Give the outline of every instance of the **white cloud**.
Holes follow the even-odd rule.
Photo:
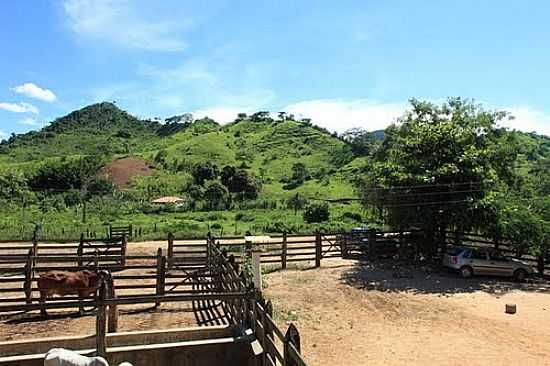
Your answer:
[[[25,83],[12,88],[17,93],[25,95],[29,97],[38,99],[44,101],[48,102],[52,102],[56,100],[56,95],[52,91],[48,89],[42,88],[33,83]]]
[[[39,124],[36,120],[36,119],[30,117],[26,117],[19,121],[20,124],[22,124],[30,126],[38,126]]]
[[[369,130],[373,130],[384,129],[405,111],[408,103],[384,103],[363,99],[347,100],[349,99],[320,99],[298,102],[287,106],[281,110],[294,114],[297,118],[311,118],[313,122],[332,131],[342,132],[351,128],[360,127]]]
[[[0,140],[2,140],[8,137],[8,134],[1,130],[0,131]]]
[[[14,103],[0,102],[0,109],[16,113],[31,113],[38,114],[39,112],[38,108],[34,106],[31,104],[23,102],[18,103]]]
[[[502,121],[501,124],[502,126],[526,132],[535,132],[549,136],[550,136],[550,114],[544,112],[540,110],[527,107],[511,107],[502,109],[509,111],[515,118],[510,120]]]
[[[181,38],[180,32],[190,27],[191,22],[180,14],[172,14],[173,19],[159,19],[151,9],[149,1],[105,0],[64,0],[64,8],[69,26],[77,35],[87,40],[95,40],[101,42],[111,42],[118,46],[155,51],[182,51],[187,47],[187,43]]]
[[[294,115],[299,118],[311,118],[313,122],[332,131],[342,132],[351,128],[358,127],[370,130],[384,129],[404,113],[408,107],[408,102],[384,103],[363,99],[320,99],[299,102],[286,106],[283,110]],[[501,107],[496,109],[509,111],[516,118],[500,122],[501,126],[525,132],[535,132],[550,136],[550,115],[541,110],[528,107]],[[437,104],[443,100],[432,100]]]
[[[259,109],[252,107],[219,107],[213,107],[202,109],[197,110],[192,113],[194,118],[197,119],[208,117],[220,123],[226,123],[234,121],[239,113],[245,113],[249,114],[254,112]]]

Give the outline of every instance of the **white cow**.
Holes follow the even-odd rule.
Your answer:
[[[44,361],[44,366],[109,366],[107,362],[104,358],[100,357],[87,357],[79,354],[73,351],[61,348],[53,348],[47,352]]]
[[[44,366],[109,366],[108,362],[104,358],[100,357],[87,357],[79,354],[73,351],[61,348],[53,348],[47,352],[44,361]],[[118,366],[133,366],[127,362],[123,362]]]

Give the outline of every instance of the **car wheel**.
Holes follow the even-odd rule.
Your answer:
[[[526,271],[522,269],[519,269],[514,272],[514,279],[519,282],[521,282],[525,280],[527,276],[527,272]]]
[[[460,275],[464,278],[468,278],[472,276],[473,274],[473,270],[471,267],[467,266],[464,266],[460,268]]]

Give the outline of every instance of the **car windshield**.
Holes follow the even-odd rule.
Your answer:
[[[452,249],[447,250],[447,254],[451,255],[452,256],[457,256],[461,254],[464,250],[464,248],[456,247],[454,248],[450,248]]]

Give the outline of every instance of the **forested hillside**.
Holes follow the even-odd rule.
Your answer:
[[[380,212],[363,208],[360,202],[362,179],[387,160],[386,152],[393,155],[407,150],[406,145],[422,146],[417,139],[430,139],[429,135],[422,134],[410,139],[395,140],[393,130],[369,132],[359,129],[336,135],[314,125],[308,120],[297,120],[291,115],[281,114],[274,119],[266,111],[248,115],[242,114],[232,123],[223,126],[208,118],[195,120],[189,115],[174,116],[162,122],[137,119],[110,102],[87,106],[55,120],[41,130],[11,137],[0,144],[0,199],[3,203],[0,224],[0,236],[14,238],[30,235],[35,225],[40,225],[46,237],[76,237],[81,230],[100,231],[103,225],[113,222],[133,222],[151,237],[161,237],[169,230],[183,235],[200,234],[209,228],[234,234],[250,230],[255,232],[312,231],[319,227],[327,229],[346,229],[367,222],[374,225],[384,225]],[[502,143],[496,145],[500,150],[513,149],[509,163],[517,176],[533,177],[533,168],[550,157],[550,138],[540,135],[498,130]],[[182,207],[151,205],[151,199],[169,195],[181,196],[186,202]],[[426,152],[425,161],[429,161],[434,153]],[[404,161],[413,163],[414,159],[407,157]]]
[[[325,209],[322,200],[355,197],[352,172],[365,163],[357,157],[368,154],[368,147],[379,142],[373,137],[364,141],[363,152],[358,152],[350,142],[351,137],[338,137],[306,121],[296,121],[291,115],[272,119],[267,112],[259,112],[250,116],[242,115],[232,123],[222,126],[210,119],[193,120],[189,115],[171,117],[162,123],[137,119],[110,103],[101,103],[86,107],[54,121],[42,130],[12,137],[0,145],[0,166],[6,186],[0,198],[8,201],[5,228],[22,225],[28,229],[34,223],[77,222],[79,227],[119,220],[141,222],[145,225],[170,221],[177,215],[173,213],[171,218],[152,215],[166,208],[149,205],[152,199],[165,195],[179,195],[186,200],[185,208],[177,208],[179,216],[200,217],[203,212],[217,211],[220,217],[208,221],[217,222],[231,220],[232,231],[240,230],[228,212],[248,210],[264,210],[241,217],[246,229],[256,224],[256,230],[264,230],[267,224],[274,224],[277,230],[292,229],[303,223],[302,210],[309,203],[317,203]],[[125,187],[116,187],[100,172],[111,171],[102,167],[124,157],[141,158],[153,173],[137,174]],[[342,225],[342,215],[347,212],[344,226],[354,225],[361,220],[358,213],[360,204],[335,207],[332,224]],[[287,210],[294,216],[285,223],[272,217],[286,215]],[[88,204],[85,219],[82,212],[84,202]],[[200,231],[208,227],[199,221]],[[364,132],[354,132],[358,137]],[[113,209],[118,204],[119,211]]]

